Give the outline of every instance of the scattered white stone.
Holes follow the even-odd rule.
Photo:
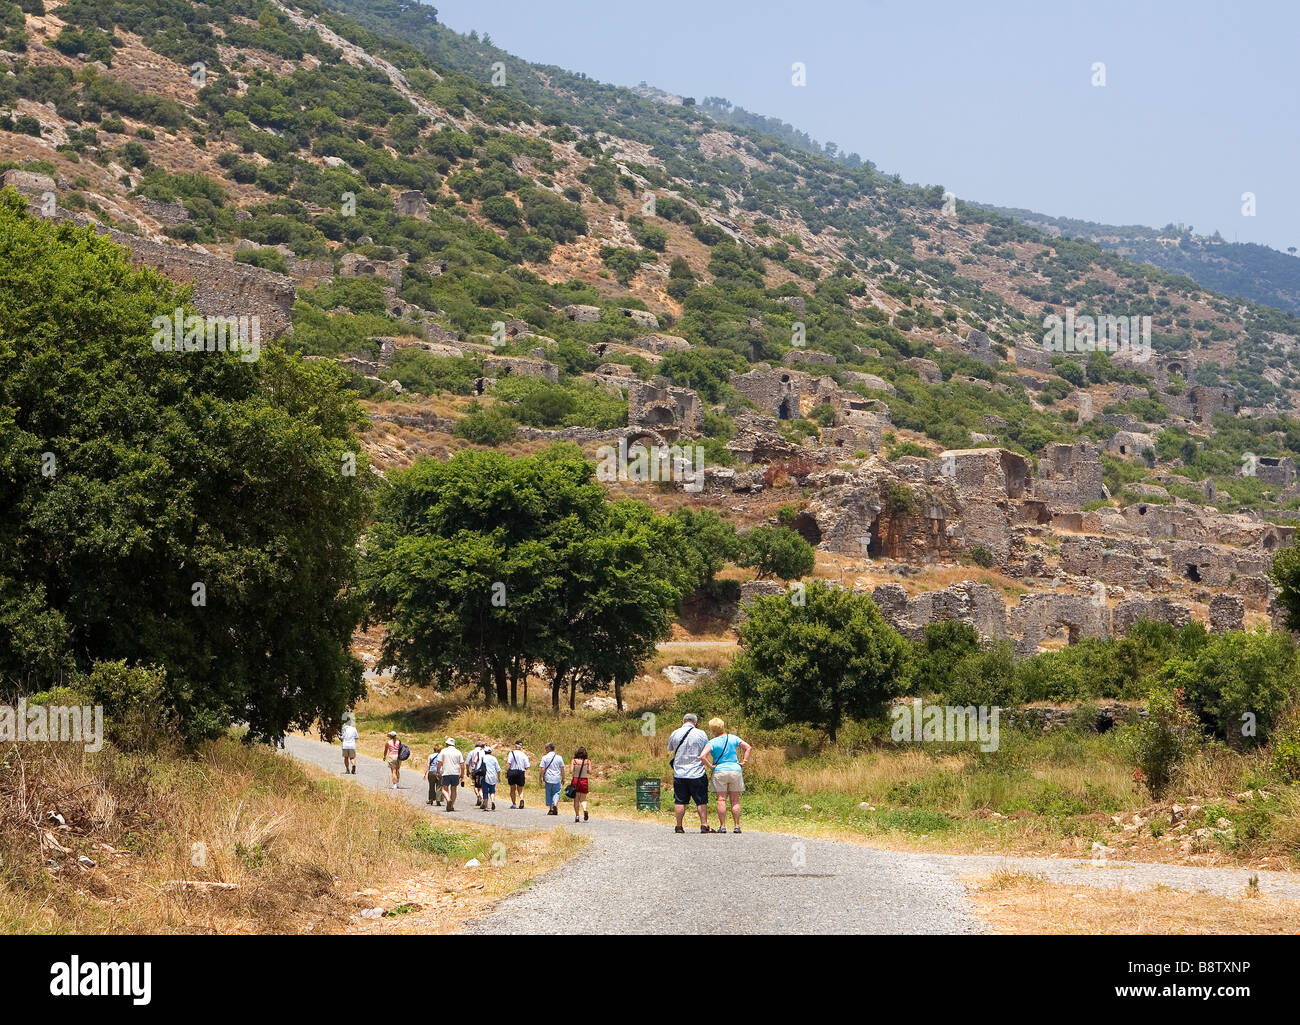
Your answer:
[[[675,686],[684,686],[693,685],[713,674],[713,670],[680,665],[665,666],[662,672]]]
[[[480,867],[481,863],[478,859],[471,859],[466,862],[464,867],[469,868]]]
[[[367,919],[375,919],[382,918],[385,909],[382,907],[373,907],[375,908],[365,909],[360,913],[360,917]]]

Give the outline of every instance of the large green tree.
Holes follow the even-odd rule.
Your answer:
[[[742,649],[727,671],[746,711],[767,725],[802,723],[823,728],[833,741],[846,718],[864,718],[881,713],[889,699],[905,692],[909,667],[907,642],[885,622],[870,597],[815,581],[802,592],[760,597],[749,605],[747,618],[740,630]]]
[[[253,362],[231,352],[155,352],[152,321],[186,302],[186,293],[151,271],[133,271],[122,248],[84,228],[28,217],[23,199],[0,192],[0,675],[26,690],[48,685],[52,676],[106,659],[165,668],[166,701],[192,736],[211,735],[243,721],[257,739],[321,721],[329,731],[362,692],[360,666],[348,649],[362,610],[356,587],[357,539],[367,514],[366,469],[354,432],[364,418],[344,388],[341,370],[319,363],[306,364],[271,345]]]
[[[385,659],[412,682],[475,680],[501,703],[516,703],[519,683],[537,663],[549,669],[554,707],[567,686],[571,708],[578,690],[613,685],[621,708],[622,688],[668,630],[681,596],[698,584],[703,559],[690,548],[678,521],[656,515],[640,502],[609,502],[604,487],[594,480],[594,468],[574,445],[557,445],[535,456],[512,458],[497,452],[465,451],[444,462],[429,459],[390,477],[378,498],[378,516],[366,543],[367,587],[375,615],[386,625]]]

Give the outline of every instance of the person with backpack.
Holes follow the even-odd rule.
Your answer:
[[[398,734],[394,731],[388,732],[384,750],[384,760],[390,769],[393,789],[398,789],[400,780],[400,767],[402,762],[410,757],[409,748],[403,743],[398,740]]]
[[[554,743],[547,742],[546,753],[541,760],[539,766],[545,797],[545,803],[548,809],[547,815],[558,816],[558,802],[563,784],[564,764],[562,757],[556,752]]]
[[[510,788],[511,803],[510,808],[524,809],[523,791],[526,784],[526,772],[530,765],[530,761],[523,748],[523,739],[515,741],[514,749],[507,754],[506,778]]]
[[[348,713],[348,717],[343,724],[341,735],[342,754],[345,768],[345,774],[356,774],[357,743],[359,734],[352,717],[352,713]]]
[[[484,742],[478,741],[465,757],[465,769],[476,797],[475,806],[482,807],[482,800],[480,782],[482,774],[482,762]]]
[[[674,809],[676,818],[675,833],[685,833],[683,822],[687,805],[693,800],[699,816],[701,833],[709,833],[708,818],[709,805],[707,772],[699,757],[708,742],[708,736],[697,726],[698,718],[693,712],[683,716],[683,725],[669,736],[667,747],[670,754],[669,763],[673,771]]]
[[[437,806],[442,806],[441,776],[440,769],[442,758],[442,753],[440,749],[429,755],[423,778],[428,782],[428,798],[425,804]]]
[[[583,821],[588,820],[587,796],[589,792],[590,762],[585,747],[578,747],[569,766],[570,774],[570,783],[565,795],[572,797],[574,802],[575,822],[579,822],[579,809]]]
[[[481,778],[479,785],[481,792],[481,807],[483,811],[495,811],[495,791],[500,778],[501,769],[499,761],[492,753],[492,746],[484,745],[480,763]]]
[[[752,747],[736,735],[725,732],[725,721],[715,716],[708,725],[715,736],[704,748],[699,757],[700,762],[712,770],[712,790],[717,796],[717,810],[720,822],[717,832],[726,834],[726,803],[729,795],[734,828],[733,833],[740,833],[740,794],[744,791],[743,770]]]

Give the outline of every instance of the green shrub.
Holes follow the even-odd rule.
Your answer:
[[[811,544],[795,531],[785,527],[760,526],[749,531],[742,538],[740,565],[757,568],[757,579],[774,576],[782,580],[792,580],[801,578],[812,572],[815,566],[815,553]]]
[[[1189,707],[1214,734],[1235,747],[1249,746],[1266,738],[1269,728],[1296,691],[1296,646],[1289,634],[1230,632],[1213,637],[1193,655],[1173,659],[1165,666],[1161,676],[1166,688],[1182,690]]]
[[[1133,757],[1142,781],[1153,796],[1159,798],[1169,789],[1184,761],[1196,749],[1198,734],[1196,718],[1183,704],[1183,693],[1177,689],[1160,687],[1152,691],[1147,703],[1147,717],[1127,728]]]
[[[457,422],[453,430],[454,435],[477,444],[496,446],[512,439],[517,431],[517,423],[499,406],[484,407],[477,403],[472,403],[467,414]]]
[[[982,647],[976,652],[954,663],[947,684],[942,691],[947,704],[962,706],[1017,706],[1024,700],[1017,686],[1013,649],[1008,642],[1000,641]]]

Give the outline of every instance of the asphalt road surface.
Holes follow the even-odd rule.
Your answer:
[[[1141,889],[1157,883],[1227,895],[1241,893],[1249,876],[1257,873],[1263,893],[1300,899],[1300,881],[1290,874],[1119,862],[1099,866],[1073,859],[934,854],[877,850],[859,844],[748,830],[740,834],[700,834],[694,809],[688,809],[685,834],[675,834],[669,826],[593,816],[588,822],[573,823],[571,803],[562,799],[559,817],[546,816],[535,771],[531,770],[525,810],[510,810],[508,794],[493,813],[475,809],[472,791],[459,797],[455,814],[428,808],[435,821],[450,817],[509,829],[570,829],[593,840],[583,852],[466,924],[465,931],[623,934],[709,932],[781,934],[854,934],[981,933],[987,928],[973,916],[960,878],[1004,867],[1044,873],[1050,880]],[[424,809],[428,791],[418,769],[403,769],[401,789],[392,792],[389,771],[380,760],[362,755],[352,783],[383,790]],[[285,746],[293,757],[341,775],[340,747],[291,736]]]

